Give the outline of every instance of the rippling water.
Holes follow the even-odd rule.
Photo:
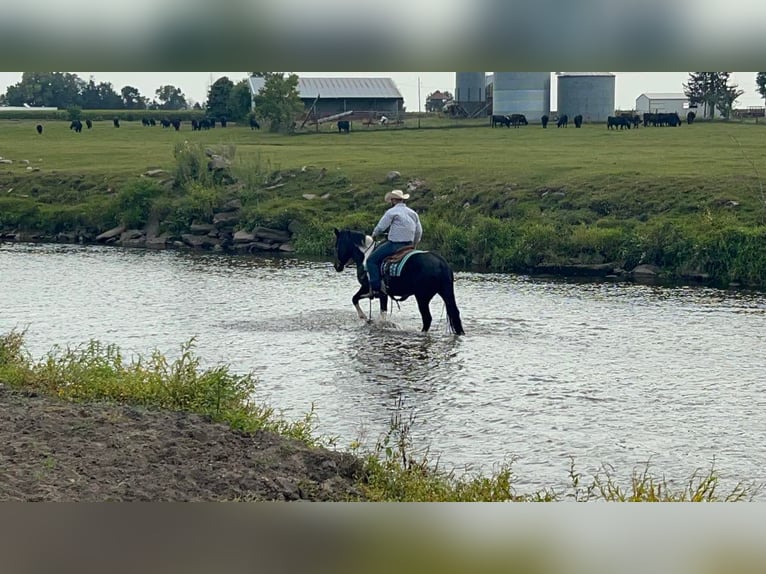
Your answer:
[[[0,244],[0,332],[27,327],[27,346],[37,359],[55,345],[81,344],[92,338],[119,345],[125,352],[145,354],[156,348],[173,357],[191,336],[206,365],[227,364],[236,372],[255,372],[260,382],[259,396],[295,420],[315,405],[321,433],[338,436],[341,448],[358,439],[373,444],[397,413],[412,421],[413,441],[444,466],[490,473],[500,463],[513,460],[520,491],[567,486],[570,456],[586,477],[606,462],[623,478],[648,461],[670,480],[685,480],[697,469],[707,469],[714,461],[726,490],[739,480],[766,483],[766,351],[766,294],[695,288],[669,288],[607,283],[570,283],[492,274],[457,273],[456,294],[467,335],[459,339],[446,333],[447,324],[440,298],[430,304],[435,321],[430,334],[421,334],[416,303],[408,300],[392,313],[393,326],[370,325],[358,320],[349,300],[356,287],[354,270],[336,273],[329,262],[310,262],[289,258],[264,259],[95,247]]]

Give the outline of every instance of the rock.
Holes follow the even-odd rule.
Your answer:
[[[299,220],[291,220],[288,225],[288,231],[291,235],[294,234],[302,229],[303,225]]]
[[[39,167],[27,166],[26,169],[29,172],[39,172],[40,170],[40,168]]]
[[[0,164],[13,164],[13,161],[9,159],[0,159]]]
[[[655,277],[659,274],[660,270],[657,266],[649,264],[642,264],[637,266],[630,272],[632,276],[647,277]]]
[[[143,173],[143,176],[148,177],[159,177],[167,174],[169,173],[165,170],[161,169],[153,169],[147,171]]]
[[[315,194],[310,194],[306,193],[308,194],[304,194],[301,196],[305,199],[310,200],[317,198]]]
[[[279,246],[279,251],[291,253],[295,251],[295,249],[292,244],[288,243],[284,243]]]
[[[25,165],[29,165],[30,163],[30,161],[26,159],[21,159],[23,160],[19,160],[20,163]]]
[[[331,195],[330,193],[323,194],[320,198],[324,200],[330,199]]]
[[[213,220],[213,224],[217,227],[238,223],[240,218],[239,212],[235,212],[223,212],[215,214]]]
[[[270,243],[283,243],[290,240],[290,234],[284,231],[266,228],[264,227],[256,227],[252,232],[255,238]]]
[[[242,203],[240,199],[234,199],[230,200],[223,205],[218,211],[221,212],[228,212],[237,211],[242,208]]]
[[[221,243],[218,239],[207,237],[209,236],[203,236],[191,234],[182,234],[181,237],[184,244],[196,249],[209,249]]]
[[[125,226],[121,225],[104,232],[96,237],[96,241],[101,242],[105,242],[116,238],[122,234],[126,230]]]
[[[127,241],[131,241],[140,238],[144,237],[143,231],[135,229],[130,229],[132,230],[127,230],[122,233],[119,240],[123,244]]]
[[[145,245],[147,248],[156,249],[166,249],[169,238],[169,234],[165,233],[158,236],[147,237]]]
[[[229,168],[232,163],[227,159],[222,156],[214,155],[208,163],[208,170],[213,171],[221,170],[225,170]]]
[[[208,234],[212,231],[215,231],[216,229],[215,225],[211,224],[203,223],[192,223],[189,229],[191,233],[199,235],[204,235]]]
[[[397,171],[390,171],[386,176],[386,181],[390,183],[395,181],[399,179],[401,177],[401,173]]]
[[[406,192],[409,193],[415,192],[426,188],[426,185],[424,181],[419,179],[414,179],[416,180],[411,180],[407,182],[406,188]]]
[[[253,234],[243,230],[239,230],[234,234],[233,239],[234,243],[250,243],[254,241],[255,237]]]

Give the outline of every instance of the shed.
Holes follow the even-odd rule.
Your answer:
[[[349,118],[370,118],[384,114],[396,117],[402,113],[404,108],[404,99],[392,79],[379,77],[361,78],[346,78],[338,77],[322,78],[300,77],[298,81],[298,94],[307,110],[315,104],[314,115],[319,118],[350,112]],[[250,92],[254,97],[265,84],[265,78],[249,77]]]
[[[690,110],[689,98],[682,93],[642,93],[636,100],[636,113],[671,113],[676,112],[680,117],[684,117]]]

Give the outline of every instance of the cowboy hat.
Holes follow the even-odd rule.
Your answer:
[[[385,197],[385,201],[389,201],[393,199],[404,200],[409,199],[410,195],[405,193],[399,189],[395,189],[386,193]]]

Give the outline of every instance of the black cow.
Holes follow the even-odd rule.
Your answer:
[[[146,127],[150,126],[150,120],[146,118],[142,118],[141,120],[142,126]]]
[[[120,127],[120,123],[119,118],[115,117],[113,120],[113,123],[114,127],[118,128]]]
[[[39,124],[36,127],[37,132],[38,134],[42,134],[43,130],[43,126]]]
[[[491,124],[493,128],[498,124],[501,124],[507,127],[511,127],[511,120],[509,116],[505,115],[492,115],[491,120]]]
[[[689,111],[686,116],[687,124],[692,124],[694,121],[696,117],[696,115],[693,111]]]
[[[563,127],[567,127],[568,123],[568,115],[564,114],[558,118],[557,125],[558,128]]]
[[[180,120],[176,118],[171,121],[171,125],[173,126],[176,131],[179,131],[181,125],[181,121]]]
[[[160,120],[160,122],[163,128],[167,128],[171,126],[171,121],[166,118],[164,118]]]
[[[626,128],[629,129],[631,128],[632,120],[627,117],[621,116],[608,116],[607,123],[607,129],[617,128],[622,129]]]
[[[541,118],[541,123],[543,128],[547,128],[547,127],[549,120],[549,116],[547,115],[543,115]]]
[[[221,117],[219,121],[220,121],[221,127],[223,128],[227,127],[227,121],[228,121],[226,117]]]
[[[151,118],[149,120],[149,125],[151,126],[155,126],[156,124],[156,123],[155,119]]]
[[[633,126],[633,128],[638,129],[641,123],[641,118],[639,115],[635,115],[628,119],[631,121]]]
[[[340,133],[342,132],[349,133],[350,131],[350,122],[346,120],[339,120],[337,123],[338,132]]]
[[[76,133],[80,133],[82,130],[82,122],[79,120],[73,120],[70,124],[70,130],[74,130]]]
[[[86,119],[86,125],[87,129],[91,129],[93,124],[92,125],[92,121],[90,119]]]
[[[201,129],[199,123],[200,122],[196,119],[192,119],[191,122],[191,126],[193,131],[198,131]]]
[[[256,119],[255,117],[250,117],[249,121],[249,125],[251,130],[256,129],[260,130],[260,125]]]
[[[528,125],[528,122],[526,118],[523,114],[511,114],[510,119],[511,125],[514,127],[518,127],[521,125]]]
[[[583,120],[583,119],[582,115],[578,114],[573,119],[576,128],[581,128]]]

